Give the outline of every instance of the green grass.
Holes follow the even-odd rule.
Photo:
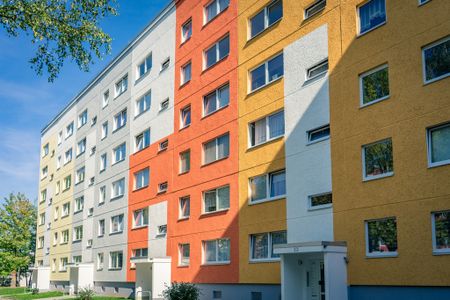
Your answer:
[[[21,294],[25,292],[26,288],[22,287],[13,288],[7,287],[0,287],[0,295],[6,295]]]
[[[36,294],[30,294],[32,293],[26,294],[12,295],[7,297],[8,299],[21,300],[40,299],[45,298],[58,297],[63,296],[63,293],[59,291],[52,291],[48,292],[44,292]]]
[[[128,298],[119,297],[103,296],[95,296],[91,299],[96,300],[119,300],[126,299]],[[81,298],[77,298],[74,300],[78,300]]]

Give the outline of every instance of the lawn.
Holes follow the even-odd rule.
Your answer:
[[[8,295],[7,299],[22,300],[40,299],[45,298],[58,297],[63,296],[63,293],[59,291],[51,291],[49,292],[44,292],[36,294],[32,294],[30,293],[26,294]]]
[[[115,300],[128,299],[126,298],[120,297],[116,297],[100,296],[94,296],[93,299],[96,300]]]
[[[21,294],[25,292],[26,288],[22,287],[13,288],[7,287],[0,287],[0,295],[6,295]]]

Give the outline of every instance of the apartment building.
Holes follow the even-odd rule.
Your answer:
[[[450,296],[449,265],[450,200],[448,187],[450,151],[450,106],[448,77],[450,71],[448,3],[443,0],[408,0],[401,3],[387,0],[257,0],[183,0],[173,1],[42,131],[42,152],[40,176],[36,260],[32,282],[41,289],[58,289],[73,292],[89,284],[99,293],[160,300],[165,285],[176,280],[195,283],[202,289],[202,299],[373,299],[418,299]]]

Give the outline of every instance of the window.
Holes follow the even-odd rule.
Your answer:
[[[329,193],[325,193],[309,196],[309,208],[311,209],[315,209],[331,207],[332,203],[332,194],[330,191]]]
[[[81,241],[83,236],[83,226],[78,226],[74,228],[73,240],[74,242],[79,241]]]
[[[167,140],[165,140],[159,143],[159,151],[162,151],[167,149],[168,147],[169,141]]]
[[[149,225],[148,224],[148,208],[143,208],[145,209],[140,209],[133,212],[133,228],[141,227]]]
[[[185,84],[191,80],[191,62],[189,61],[188,63],[181,67],[180,85],[184,85]]]
[[[111,228],[110,233],[118,233],[123,231],[123,214],[119,215],[111,217]]]
[[[88,216],[92,216],[94,211],[94,208],[92,207],[90,208],[89,208],[88,212]]]
[[[180,113],[180,128],[184,128],[190,125],[191,123],[191,106],[189,105],[181,110]]]
[[[43,169],[42,167],[41,174],[41,179],[43,179],[47,177],[48,175],[48,168],[46,165]]]
[[[163,61],[161,65],[160,72],[162,72],[167,69],[170,65],[170,57],[167,58],[167,59]]]
[[[254,177],[249,180],[250,186],[250,203],[256,203],[261,201],[277,199],[286,195],[286,179],[285,170],[282,170]]]
[[[160,108],[159,110],[160,112],[165,110],[168,109],[169,105],[169,98],[166,99],[160,103]]]
[[[68,202],[63,204],[61,217],[64,217],[69,215],[70,211],[70,203]]]
[[[105,108],[109,103],[109,90],[108,90],[104,92],[102,100],[102,108]]]
[[[132,252],[132,257],[148,257],[148,248],[142,248],[138,249],[133,249]]]
[[[100,237],[104,235],[105,233],[105,221],[106,220],[102,219],[98,221],[98,231],[97,235]]]
[[[100,156],[100,172],[104,171],[105,169],[106,171],[107,163],[107,154],[105,153]]]
[[[78,184],[84,181],[85,177],[85,167],[83,167],[81,168],[76,171],[76,184]]]
[[[137,70],[137,78],[139,79],[150,71],[152,67],[152,54],[150,54],[138,65]]]
[[[256,146],[264,143],[284,135],[285,128],[284,123],[284,110],[276,113],[249,124],[250,138],[250,147]]]
[[[167,225],[161,225],[157,227],[157,236],[165,236],[167,233]]]
[[[124,195],[125,183],[125,179],[123,178],[120,179],[112,183],[112,190],[111,195],[113,199]]]
[[[61,130],[58,134],[57,141],[57,142],[59,146],[62,142],[63,137],[63,133]]]
[[[229,35],[227,35],[215,44],[206,50],[204,52],[204,69],[207,69],[221,60],[228,56],[230,48],[229,42]]]
[[[384,65],[360,75],[360,105],[363,106],[387,99],[389,96],[388,65]]]
[[[56,246],[58,242],[58,232],[54,232],[53,237],[53,246]]]
[[[192,35],[192,21],[190,18],[187,22],[182,25],[181,32],[181,43],[183,43],[190,39],[190,38]]]
[[[392,139],[386,139],[375,143],[363,146],[363,150],[362,154],[363,158],[363,174],[364,180],[368,180],[383,177],[389,176],[393,175],[393,156]]]
[[[119,113],[118,114],[114,116],[114,126],[113,130],[115,131],[125,126],[127,121],[127,109],[125,109]]]
[[[71,185],[71,175],[70,175],[64,178],[64,191],[70,189]]]
[[[286,231],[278,231],[280,232],[275,232],[255,234],[250,235],[250,249],[251,255],[250,259],[251,261],[279,259],[280,255],[274,253],[274,245],[279,244],[283,244],[287,243],[287,236]]]
[[[382,25],[386,22],[386,13],[385,0],[371,0],[358,7],[359,23],[359,34],[361,35],[374,29]]]
[[[110,252],[110,258],[109,265],[109,269],[122,269],[123,259],[123,255],[122,251],[113,251],[115,252]]]
[[[39,225],[41,226],[45,224],[45,212],[40,214],[39,215]]]
[[[123,78],[118,81],[115,85],[115,97],[117,97],[119,96],[127,90],[128,86],[128,75],[125,75]]]
[[[165,182],[159,183],[158,186],[158,193],[163,193],[167,191],[168,187],[168,183],[167,181]]]
[[[96,146],[95,146],[91,148],[90,152],[90,156],[94,155],[96,151]]]
[[[75,204],[74,213],[76,213],[82,211],[84,207],[84,197],[82,196],[75,199]]]
[[[436,212],[432,213],[432,228],[433,234],[432,238],[433,242],[433,253],[450,253],[450,211],[442,211],[440,212]]]
[[[108,121],[104,122],[102,125],[101,134],[101,138],[102,140],[106,138],[108,134]]]
[[[179,265],[182,266],[188,266],[190,263],[190,244],[179,244]]]
[[[104,203],[106,199],[106,186],[101,186],[99,189],[99,205]]]
[[[254,37],[269,27],[273,25],[281,19],[283,15],[282,0],[272,1],[272,3],[265,7],[258,13],[253,17],[251,18],[249,23],[250,27],[250,38]]]
[[[78,128],[79,128],[86,124],[87,123],[88,115],[88,111],[86,110],[82,112],[78,117]]]
[[[212,162],[225,158],[229,156],[229,135],[228,133],[204,144],[203,145],[203,150],[204,164],[212,163]]]
[[[94,126],[97,122],[97,116],[94,116],[91,120],[91,126]]]
[[[102,270],[104,266],[104,254],[102,253],[98,253],[97,256],[97,270]]]
[[[307,132],[308,139],[308,143],[313,143],[322,141],[328,139],[330,136],[330,126],[328,123],[327,125],[311,130]]]
[[[137,190],[148,186],[149,184],[149,168],[145,168],[145,169],[139,171],[134,174],[135,186],[134,185],[135,190]]]
[[[230,189],[228,185],[223,187],[203,192],[203,201],[204,203],[203,212],[206,213],[214,212],[229,209],[230,205]]]
[[[366,256],[397,256],[397,229],[396,218],[387,218],[385,219],[373,220],[365,222],[366,228]]]
[[[148,147],[150,144],[150,129],[148,129],[146,130],[135,137],[135,146],[136,152],[143,150],[143,149]]]
[[[70,124],[66,126],[65,139],[66,139],[73,135],[74,127],[74,122],[71,122]]]
[[[60,156],[57,157],[56,166],[56,167],[58,171],[61,167],[62,161],[62,157]]]
[[[124,160],[125,160],[126,152],[126,143],[123,143],[113,149],[113,164],[115,164]]]
[[[421,5],[429,2],[432,0],[419,0],[419,5]]]
[[[57,181],[56,184],[55,190],[55,194],[58,195],[60,193],[61,185],[60,181]]]
[[[209,22],[214,18],[220,13],[226,9],[229,5],[229,0],[214,0],[205,6],[205,10],[204,14],[205,18],[205,24]]]
[[[64,258],[60,258],[59,271],[62,272],[68,271],[67,270],[68,258],[66,257],[62,257]]]
[[[312,80],[321,76],[322,75],[327,73],[329,68],[328,59],[327,59],[323,61],[322,61],[308,69],[306,73],[306,80]]]
[[[190,150],[188,150],[181,153],[180,154],[180,174],[186,173],[190,171]]]
[[[54,220],[56,221],[58,219],[59,213],[59,207],[55,207],[54,212]]]
[[[60,244],[64,244],[68,243],[69,239],[69,230],[65,230],[61,232],[61,239]]]
[[[446,164],[450,164],[450,123],[427,129],[428,145],[428,158],[429,166],[437,166]]]
[[[184,196],[179,199],[179,219],[184,219],[189,218],[190,214],[190,196]]]
[[[326,0],[316,0],[314,3],[305,9],[304,18],[307,19],[313,16],[323,10],[326,6]]]
[[[72,159],[72,148],[71,148],[65,152],[64,161],[64,165],[68,164]]]
[[[250,77],[251,87],[250,91],[254,91],[282,77],[284,73],[283,57],[283,53],[282,53],[267,61],[255,68],[250,71]]]
[[[48,143],[44,145],[43,148],[43,152],[42,156],[44,157],[48,155],[49,153],[49,145]]]
[[[450,37],[447,37],[423,48],[422,50],[423,62],[424,82],[427,83],[435,81],[450,76]]]
[[[149,110],[151,103],[151,91],[150,91],[144,95],[136,101],[136,116],[139,116],[145,112]]]
[[[40,249],[44,248],[44,236],[42,236],[38,238],[38,249]]]
[[[84,153],[85,153],[86,149],[86,138],[83,139],[77,143],[77,156],[79,156]]]
[[[203,241],[203,249],[204,253],[203,262],[205,264],[226,263],[230,263],[230,239],[216,239],[218,240]]]
[[[46,201],[47,197],[47,189],[45,189],[41,191],[41,199],[40,201],[41,203]]]
[[[226,84],[209,94],[205,96],[204,95],[203,106],[203,115],[205,116],[210,114],[222,108],[227,106],[229,103],[230,94],[229,89],[229,84]]]

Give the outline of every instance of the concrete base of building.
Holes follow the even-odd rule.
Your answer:
[[[65,293],[69,293],[70,287],[70,282],[68,281],[50,281],[50,290],[53,291],[60,291]]]
[[[96,281],[95,283],[94,281],[94,290],[96,294],[111,296],[123,297],[130,298],[134,298],[135,296],[135,283],[133,282],[100,282]]]
[[[376,300],[380,299],[387,300],[397,300],[402,299],[415,300],[438,299],[450,299],[450,287],[430,287],[408,286],[349,286],[349,300]]]
[[[263,300],[277,300],[281,299],[281,285],[261,284],[195,284],[200,288],[201,292],[200,300],[220,299],[225,300],[250,300],[254,299]]]

